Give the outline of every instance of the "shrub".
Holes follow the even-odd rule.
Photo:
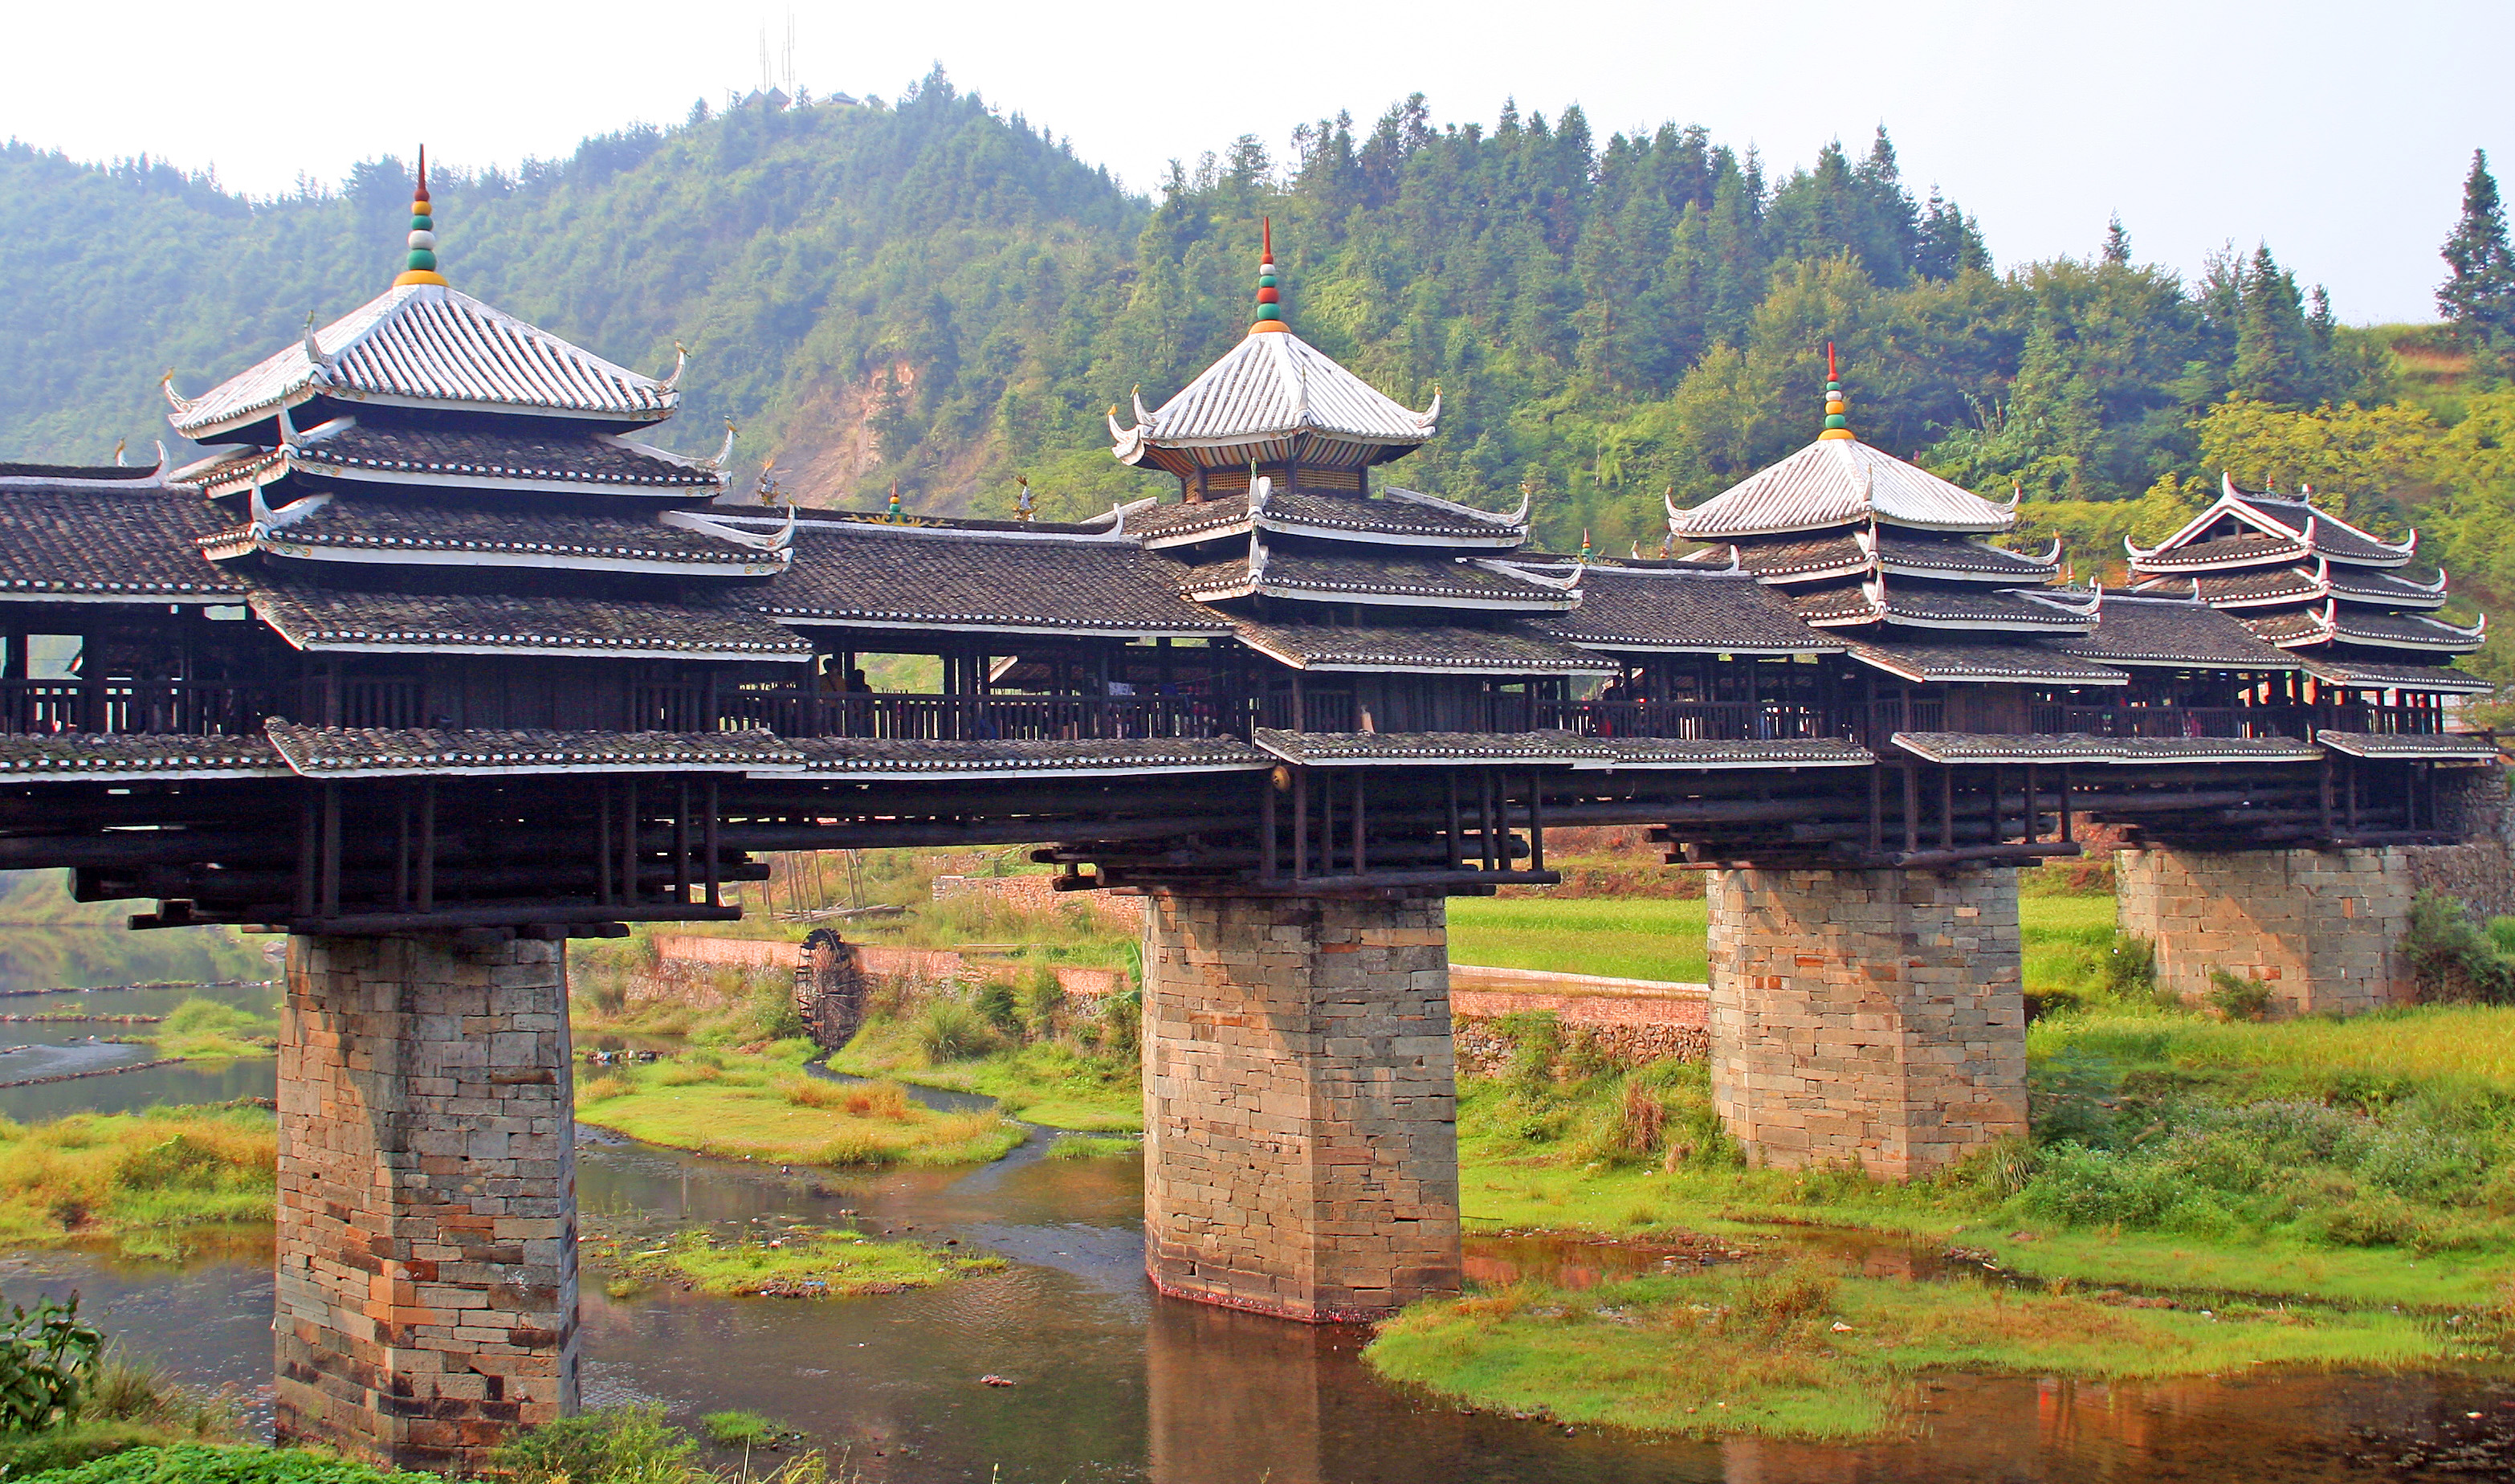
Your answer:
[[[688,1476],[696,1445],[687,1435],[666,1423],[661,1406],[628,1406],[593,1410],[544,1424],[500,1447],[492,1456],[493,1466],[515,1484],[643,1484]]]
[[[2118,931],[2105,965],[2105,990],[2116,999],[2138,999],[2154,997],[2159,987],[2154,944],[2146,938]]]
[[[1019,1012],[1024,1028],[1032,1039],[1046,1039],[1055,1034],[1066,1004],[1065,990],[1051,966],[1037,965],[1021,991]]]
[[[635,1083],[620,1075],[607,1073],[591,1079],[580,1086],[578,1095],[581,1102],[597,1102],[623,1095],[635,1091]]]
[[[989,1051],[994,1041],[985,1020],[968,1005],[954,1000],[938,998],[922,1007],[911,1025],[913,1037],[929,1061],[938,1063],[971,1058]]]
[[[1097,1047],[1103,1053],[1119,1057],[1132,1056],[1137,1049],[1142,1011],[1140,981],[1124,990],[1103,997],[1098,1015]]]
[[[971,1008],[989,1026],[1005,1036],[1019,1037],[1024,1029],[1014,986],[1002,980],[989,980],[978,987],[971,1000]]]
[[[2072,1140],[2090,1145],[2101,1144],[2111,1133],[2123,1075],[2110,1059],[2074,1046],[2029,1066],[2028,1080],[2030,1123],[2036,1136],[2046,1141]]]
[[[2265,1017],[2273,1002],[2272,992],[2264,982],[2255,978],[2240,976],[2222,969],[2211,969],[2210,976],[2212,986],[2204,999],[2227,1020],[2255,1021]]]
[[[2401,944],[2424,999],[2436,1002],[2474,1002],[2495,1004],[2515,1003],[2515,962],[2499,952],[2500,939],[2494,922],[2487,932],[2475,926],[2457,900],[2424,888],[2414,895],[2410,924]]]
[[[1721,1328],[1733,1332],[1742,1331],[1771,1340],[1832,1311],[1837,1288],[1833,1280],[1803,1268],[1787,1267],[1772,1273],[1754,1276],[1738,1283],[1728,1311],[1721,1317]]]
[[[0,1331],[0,1431],[43,1431],[77,1414],[87,1397],[95,1367],[105,1342],[102,1332],[78,1319],[78,1297],[74,1292],[65,1304],[44,1299],[31,1315],[21,1306],[13,1305],[10,1321]]]
[[[1522,1011],[1496,1017],[1490,1024],[1491,1031],[1513,1046],[1512,1054],[1503,1076],[1506,1084],[1520,1096],[1542,1096],[1554,1092],[1557,1064],[1564,1051],[1560,1019],[1551,1011]]]
[[[700,1423],[712,1442],[724,1446],[756,1447],[768,1445],[788,1431],[760,1414],[741,1410],[729,1410],[705,1414],[700,1419]]]

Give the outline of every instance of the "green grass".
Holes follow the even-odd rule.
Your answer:
[[[195,1060],[275,1055],[277,1028],[275,1017],[255,1014],[238,1007],[195,996],[183,1002],[157,1026],[151,1039],[159,1056]]]
[[[107,1239],[132,1256],[177,1257],[210,1226],[270,1221],[275,1193],[276,1119],[267,1110],[248,1106],[167,1109],[121,1115],[78,1114],[32,1126],[0,1121],[0,1241],[22,1243]]]
[[[1453,899],[1449,905],[1450,956],[1454,963],[1667,981],[1701,982],[1708,980],[1708,904],[1701,900],[1605,898],[1468,898]]]
[[[1001,1113],[1051,1128],[1085,1133],[1137,1133],[1143,1128],[1140,1068],[1133,1053],[1092,1052],[1060,1040],[995,1050],[976,1057],[936,1063],[921,1049],[909,1022],[873,1019],[844,1050],[829,1056],[831,1068],[860,1076],[888,1077],[925,1086],[996,1097]]]
[[[666,1284],[718,1297],[842,1298],[926,1288],[969,1275],[1000,1271],[1008,1265],[1001,1257],[960,1254],[915,1242],[879,1240],[850,1229],[794,1226],[768,1237],[748,1233],[727,1237],[700,1230],[653,1240],[601,1235],[588,1242],[586,1257],[637,1284]]]
[[[1708,981],[1708,903],[1703,900],[1521,897],[1454,899],[1449,905],[1450,954],[1455,963],[1606,976],[1698,983]],[[2020,915],[2028,986],[2076,976],[2111,944],[2116,907],[2111,895],[2022,897]]]
[[[616,1070],[578,1083],[577,1120],[645,1142],[724,1158],[814,1165],[941,1165],[988,1162],[1002,1157],[1022,1140],[1020,1130],[994,1112],[937,1114],[899,1095],[850,1094],[847,1089],[801,1076],[801,1063],[815,1050],[807,1043],[781,1043],[768,1053],[749,1055],[701,1050],[668,1062]]]
[[[1557,1421],[1708,1436],[1746,1432],[1779,1437],[1840,1440],[1876,1435],[1892,1427],[1915,1381],[1936,1369],[2105,1380],[2216,1374],[2260,1365],[2388,1367],[2443,1358],[2469,1339],[2447,1340],[2417,1320],[2397,1314],[2229,1305],[2207,1312],[2126,1307],[2101,1297],[2027,1292],[1979,1281],[1924,1282],[1852,1276],[1839,1264],[1772,1268],[1755,1262],[1690,1275],[1642,1277],[1574,1293],[1532,1285],[1414,1307],[1381,1328],[1365,1356],[1382,1374],[1477,1407],[1538,1414]]]
[[[2353,1084],[2439,1085],[2494,1093],[2515,1093],[2515,1008],[2492,1006],[2427,1006],[2379,1011],[2343,1020],[2310,1017],[2265,1023],[2223,1021],[2168,1012],[2106,1011],[2040,1023],[2029,1032],[2030,1054],[2048,1055],[2070,1047],[2107,1056],[2128,1068],[2158,1068],[2193,1073],[2270,1073],[2293,1079],[2344,1080]]]

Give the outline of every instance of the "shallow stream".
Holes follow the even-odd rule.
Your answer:
[[[587,1213],[726,1223],[786,1217],[961,1242],[1012,1259],[1010,1271],[920,1292],[839,1300],[722,1299],[665,1291],[613,1300],[590,1272],[582,1296],[586,1401],[658,1400],[681,1422],[723,1407],[756,1410],[801,1429],[871,1482],[1157,1480],[1167,1484],[1517,1484],[1521,1481],[1723,1481],[1727,1484],[1857,1484],[1861,1481],[2290,1481],[2503,1478],[2515,1471],[2515,1381],[2453,1376],[2259,1375],[2128,1385],[1954,1376],[1927,1389],[1908,1438],[1858,1446],[1653,1440],[1461,1411],[1378,1383],[1359,1360],[1363,1330],[1304,1327],[1157,1298],[1141,1273],[1140,1167],[1134,1158],[1047,1159],[1044,1132],[999,1164],[972,1170],[794,1174],[649,1148],[586,1129],[579,1147],[580,1199]],[[107,1327],[195,1383],[235,1386],[267,1423],[272,1285],[268,1244],[251,1242],[177,1268],[50,1252],[0,1260],[0,1290],[11,1302],[79,1288]],[[1488,1282],[1534,1275],[1575,1287],[1660,1266],[1665,1252],[1518,1235],[1470,1239],[1469,1273]],[[42,1116],[17,1099],[41,1088],[0,1091],[0,1113]],[[268,1094],[272,1065],[243,1063],[261,1082],[244,1095]],[[149,1073],[54,1086],[106,1088]]]

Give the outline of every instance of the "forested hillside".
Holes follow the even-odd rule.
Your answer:
[[[1339,117],[1300,129],[1281,158],[1245,137],[1138,200],[1023,119],[999,116],[935,74],[893,104],[766,101],[590,140],[568,160],[433,179],[446,269],[458,285],[628,364],[661,371],[679,341],[694,352],[678,444],[705,450],[729,416],[752,467],[773,457],[786,491],[814,503],[879,505],[895,481],[911,511],[1001,511],[1024,472],[1056,515],[1159,491],[1160,480],[1112,464],[1101,414],[1137,385],[1157,403],[1246,328],[1259,215],[1273,215],[1293,326],[1404,401],[1445,392],[1442,437],[1397,470],[1404,483],[1494,506],[1533,489],[1546,541],[1657,544],[1662,491],[1690,501],[1807,439],[1816,424],[1822,345],[1840,343],[1860,434],[1989,493],[2024,486],[2039,524],[2070,532],[2084,575],[2118,558],[2122,534],[2162,535],[2215,485],[2216,470],[2348,494],[2352,512],[2383,528],[2411,519],[2488,595],[2515,595],[2515,404],[2453,338],[2353,331],[2261,247],[2225,253],[2196,282],[2140,261],[2121,227],[2082,257],[1993,270],[1981,227],[1902,169],[1885,135],[1783,171],[1686,127],[1596,140],[1578,111],[1438,125],[1415,98],[1364,127]],[[95,168],[12,144],[0,156],[0,313],[19,371],[0,386],[0,449],[14,457],[98,458],[121,435],[143,448],[163,430],[153,383],[169,364],[191,391],[381,289],[394,265],[410,178],[399,160],[365,165],[345,185],[254,204],[147,161]]]

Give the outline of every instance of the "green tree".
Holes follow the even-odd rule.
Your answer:
[[[2515,250],[2510,250],[2506,220],[2497,186],[2488,168],[2485,151],[2476,149],[2463,191],[2462,212],[2442,252],[2451,272],[2436,294],[2439,309],[2462,336],[2481,348],[2500,350],[2515,334]]]

